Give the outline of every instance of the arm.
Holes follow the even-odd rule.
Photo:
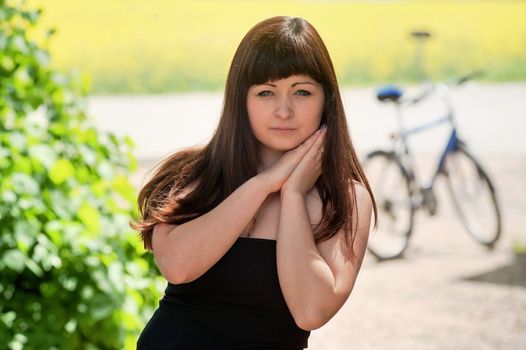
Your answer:
[[[345,237],[348,233],[342,229],[327,241],[315,244],[306,205],[306,195],[321,174],[322,153],[325,132],[323,132],[283,185],[281,191],[281,207],[277,246],[277,263],[280,285],[286,302],[299,328],[310,330],[321,327],[340,309],[350,294],[363,260],[368,238],[371,215],[372,202],[366,189],[358,183],[353,184],[356,194],[356,202],[353,213],[358,222],[354,243],[350,251],[345,242]]]
[[[197,218],[180,225],[157,224],[154,228],[152,240],[152,248],[156,262],[162,274],[170,282],[176,284],[189,282],[198,278],[219,260],[234,243],[255,214],[269,193],[268,188],[261,177],[256,176],[246,182],[237,189],[213,210]]]
[[[202,275],[220,259],[236,241],[268,195],[280,189],[282,185],[312,145],[318,133],[315,133],[299,146],[283,155],[278,162],[270,168],[250,179],[233,192],[222,202],[208,213],[180,225],[157,224],[154,228],[152,239],[152,248],[156,262],[163,276],[171,283],[178,284],[193,281]]]
[[[355,282],[362,263],[365,252],[369,231],[372,204],[367,191],[360,185],[355,185],[359,217],[356,236],[351,252],[344,241],[347,233],[341,230],[330,239],[315,245],[303,194],[293,191],[282,191],[281,208],[277,247],[277,256],[278,272],[281,288],[288,306],[296,322],[300,328],[310,330],[318,328],[325,324],[343,305],[350,294]],[[357,215],[356,209],[352,215]]]

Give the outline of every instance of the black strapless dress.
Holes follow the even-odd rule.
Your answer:
[[[254,349],[295,350],[306,348],[310,332],[301,329],[296,325],[283,297],[278,280],[276,261],[276,241],[267,239],[247,238],[239,238],[228,252],[208,271],[195,281],[189,283],[176,285],[169,283],[159,307],[146,326],[137,342],[137,350],[189,349],[209,350]]]

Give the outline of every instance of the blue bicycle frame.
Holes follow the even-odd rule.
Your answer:
[[[445,158],[449,153],[454,151],[459,148],[459,145],[463,143],[458,137],[456,128],[452,123],[452,130],[450,134],[449,138],[443,151],[440,156],[436,169],[432,178],[429,185],[423,187],[428,189],[432,188],[438,175],[444,172],[445,162]],[[408,153],[407,146],[407,140],[410,135],[418,133],[438,126],[452,121],[452,117],[451,114],[446,114],[448,115],[436,119],[432,121],[404,131],[399,134],[400,139],[401,138],[406,151]],[[413,177],[414,173],[409,175]],[[412,173],[412,170],[408,169],[411,173]]]

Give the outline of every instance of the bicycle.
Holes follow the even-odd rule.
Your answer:
[[[410,238],[414,230],[414,220],[416,211],[424,208],[431,217],[437,213],[437,199],[434,193],[434,187],[439,176],[445,177],[456,211],[466,230],[480,243],[491,249],[501,235],[501,216],[495,188],[490,178],[479,161],[474,157],[464,141],[458,135],[458,130],[455,122],[453,106],[449,97],[449,85],[459,86],[472,79],[478,72],[448,82],[436,83],[427,82],[423,84],[420,93],[413,97],[406,97],[398,86],[390,85],[380,88],[377,93],[377,99],[382,102],[391,102],[397,109],[398,132],[392,135],[393,145],[391,149],[380,149],[369,152],[363,160],[363,165],[376,199],[379,212],[378,228],[371,236],[367,249],[379,260],[393,259],[401,257],[408,246]],[[415,171],[415,162],[407,141],[411,135],[433,128],[448,122],[451,127],[451,132],[430,179],[425,183],[419,180]],[[409,129],[404,128],[403,110],[420,102],[432,95],[438,96],[446,106],[446,115]]]

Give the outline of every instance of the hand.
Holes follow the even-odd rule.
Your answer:
[[[283,184],[287,179],[314,144],[319,137],[323,129],[319,129],[308,138],[301,144],[295,148],[284,153],[278,161],[269,168],[258,175],[265,180],[268,185],[269,193],[276,192],[280,190]]]
[[[322,166],[324,143],[326,132],[326,128],[322,128],[318,136],[315,140],[314,143],[308,150],[282,186],[281,188],[282,192],[287,191],[291,191],[305,195],[314,185],[316,181],[322,173]]]

